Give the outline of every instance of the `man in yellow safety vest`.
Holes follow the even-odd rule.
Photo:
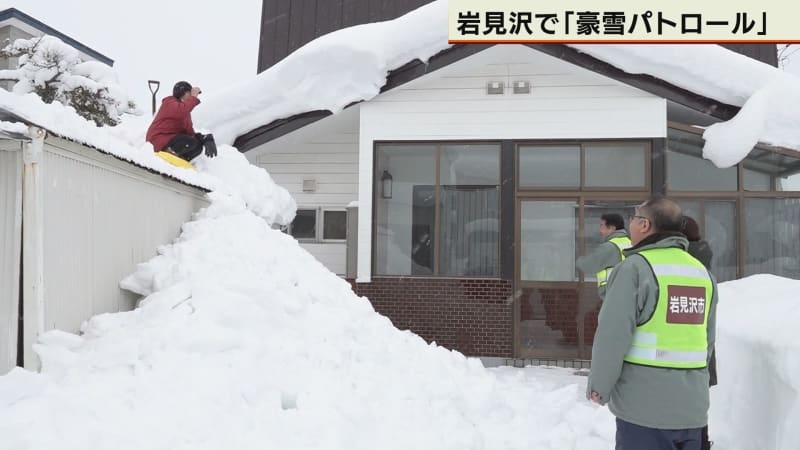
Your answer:
[[[610,410],[617,418],[617,449],[666,449],[701,450],[701,428],[706,427],[709,402],[709,385],[708,360],[714,345],[717,298],[716,283],[705,267],[687,252],[688,240],[680,233],[681,211],[677,204],[665,198],[654,198],[640,205],[631,217],[629,228],[633,246],[625,252],[626,258],[610,274],[594,341],[587,397],[599,404],[608,404]]]
[[[599,231],[604,240],[602,244],[589,254],[578,258],[576,265],[582,272],[596,276],[599,296],[602,300],[605,295],[608,277],[615,266],[624,259],[623,251],[631,246],[631,242],[625,229],[623,217],[619,214],[611,213],[601,215]]]

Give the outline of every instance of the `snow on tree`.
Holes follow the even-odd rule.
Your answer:
[[[110,66],[96,61],[84,61],[77,50],[55,37],[46,35],[29,39],[18,39],[0,51],[0,56],[10,58],[18,58],[18,65],[16,69],[0,70],[0,80],[17,81],[11,92],[19,94],[34,92],[46,103],[59,102],[73,107],[79,115],[95,122],[98,126],[119,124],[121,114],[137,112],[135,104],[129,100],[126,92],[119,84],[116,74]]]

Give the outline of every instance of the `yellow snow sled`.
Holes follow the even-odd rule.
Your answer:
[[[155,154],[160,157],[169,163],[177,167],[189,169],[196,170],[193,164],[169,152],[165,151],[160,151]]]

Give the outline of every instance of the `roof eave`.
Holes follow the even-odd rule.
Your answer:
[[[563,44],[525,44],[531,48],[637,88],[657,96],[662,97],[719,120],[729,120],[737,114],[740,108],[736,106],[723,103],[676,86],[661,79],[645,74],[630,74],[610,64]],[[381,88],[381,93],[388,91],[429,73],[493,46],[482,44],[457,44],[431,57],[427,64],[419,60],[412,61],[390,72],[385,85]],[[330,111],[319,110],[302,113],[274,121],[237,137],[233,145],[242,152],[246,152],[332,114]],[[349,107],[360,102],[353,102]]]

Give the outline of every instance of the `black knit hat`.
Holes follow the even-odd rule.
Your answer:
[[[173,96],[179,99],[187,92],[191,92],[192,88],[191,84],[186,81],[179,81],[174,85],[173,90]]]

